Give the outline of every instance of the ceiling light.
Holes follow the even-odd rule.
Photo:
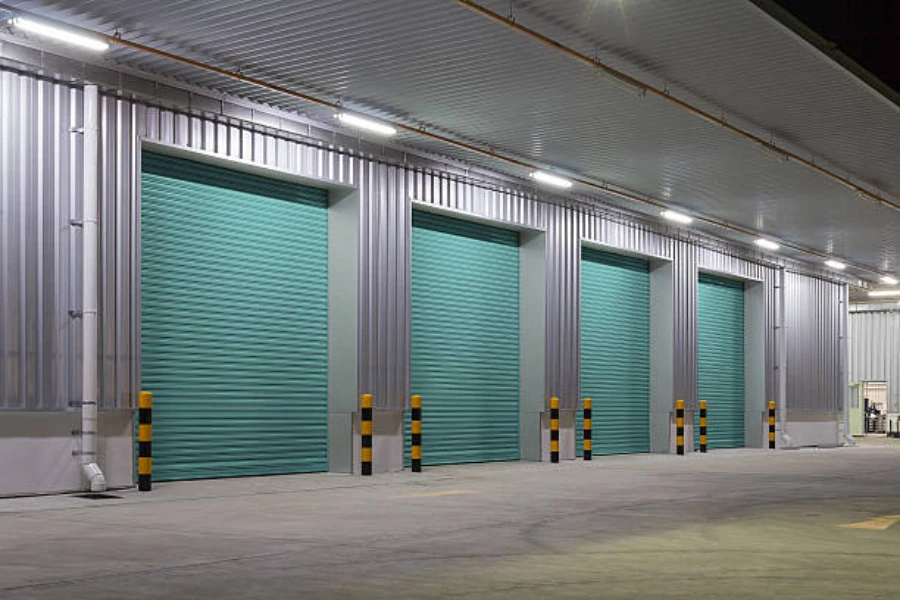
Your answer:
[[[843,270],[846,268],[846,264],[842,263],[842,262],[830,259],[825,261],[825,265],[833,269],[839,270]]]
[[[889,285],[896,285],[900,284],[900,280],[890,276],[882,276],[880,280],[881,280],[882,283]]]
[[[775,251],[780,248],[780,244],[770,240],[763,238],[759,238],[755,240],[755,244],[760,247],[769,250]]]
[[[16,17],[10,20],[11,24],[21,30],[95,51],[106,51],[110,45],[106,42],[93,36],[84,35],[70,30],[52,26],[29,19],[20,17]]]
[[[346,125],[369,131],[383,135],[392,136],[398,132],[395,128],[380,122],[356,115],[342,112],[336,115],[336,118]]]
[[[891,290],[875,290],[868,293],[869,297],[876,298],[883,298],[900,297],[900,289],[895,289]]]
[[[660,214],[666,219],[675,222],[683,224],[689,224],[693,222],[693,218],[689,216],[679,212],[671,210],[665,210]]]
[[[565,178],[542,171],[534,171],[529,175],[535,180],[549,185],[566,189],[571,188],[573,184],[573,182]]]

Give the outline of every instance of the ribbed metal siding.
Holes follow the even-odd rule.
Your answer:
[[[537,198],[516,190],[480,185],[445,171],[451,167],[418,159],[419,168],[400,168],[291,138],[288,131],[306,133],[306,127],[275,119],[273,125],[286,128],[282,135],[263,133],[245,121],[226,121],[179,113],[107,96],[103,101],[103,195],[104,225],[101,323],[103,327],[102,408],[133,406],[139,373],[138,266],[139,262],[136,173],[139,137],[248,160],[311,177],[360,186],[362,202],[360,297],[360,387],[375,394],[377,408],[402,409],[409,393],[405,365],[409,363],[408,330],[410,199],[454,208],[526,228],[548,231],[547,395],[560,395],[564,409],[578,406],[578,306],[580,237],[639,253],[672,258],[675,269],[675,395],[695,406],[696,270],[699,264],[713,270],[705,248],[672,237],[668,230],[655,231],[626,216],[539,202]],[[67,133],[70,126],[80,124],[81,90],[0,69],[0,149],[2,254],[0,268],[0,353],[9,359],[0,363],[0,409],[61,410],[80,393],[80,324],[70,320],[66,312],[80,301],[80,233],[68,227],[69,219],[80,217],[80,139]],[[44,324],[40,329],[19,318],[23,307],[42,311]],[[753,265],[751,261],[716,252],[723,263]],[[42,251],[26,242],[42,235]],[[776,361],[773,340],[766,361]],[[809,410],[818,410],[817,398],[810,398]],[[21,348],[35,348],[22,359]],[[38,233],[38,213],[45,222]],[[23,270],[22,265],[35,265],[35,271]],[[728,247],[745,257],[746,250]],[[766,317],[775,318],[774,307]]]
[[[886,381],[888,385],[889,412],[900,412],[900,310],[884,305],[851,306],[850,319],[850,382]]]
[[[401,410],[408,401],[408,372],[403,366],[409,361],[409,247],[411,198],[531,229],[544,229],[547,206],[514,190],[479,185],[445,172],[423,168],[402,168],[351,155],[341,148],[333,149],[259,131],[253,124],[237,121],[222,122],[111,97],[101,98],[101,187],[101,407],[107,409],[134,407],[139,377],[139,289],[140,231],[137,157],[141,138],[254,162],[309,177],[359,187],[361,196],[360,351],[360,388],[375,395],[376,408]],[[79,230],[69,227],[69,220],[81,217],[80,138],[68,131],[81,123],[81,89],[0,69],[0,234],[0,357],[0,408],[16,410],[65,410],[80,394],[80,323],[67,314],[80,303],[81,251]]]
[[[674,245],[673,258],[674,316],[674,351],[675,355],[674,380],[674,391],[675,399],[684,399],[687,410],[691,410],[697,407],[697,270],[697,248],[678,240]]]
[[[74,251],[75,237],[68,223],[78,199],[70,192],[69,177],[80,170],[67,131],[71,123],[71,114],[79,112],[74,95],[67,87],[22,77],[13,73],[0,71],[0,407],[27,410],[52,410],[65,405],[80,385],[70,370],[71,352],[76,348],[75,327],[66,312],[72,307],[67,299],[77,297],[70,285],[68,259]]]
[[[841,337],[844,318],[847,308],[845,303],[846,287],[819,279],[792,272],[785,272],[785,310],[786,348],[787,410],[794,412],[837,412],[841,410],[847,386],[845,346]]]
[[[81,307],[81,232],[69,222],[81,218],[82,137],[69,131],[82,122],[82,94],[78,88],[0,69],[0,359],[0,408],[19,410],[64,410],[80,398],[81,376],[80,360],[81,324],[68,313]],[[130,165],[134,155],[133,105],[108,99],[102,105],[101,138],[101,250],[99,310],[100,342],[100,400],[104,410],[133,405],[137,368],[135,351],[139,327],[134,292],[137,274],[136,215],[135,183]]]
[[[560,206],[548,206],[547,241],[547,342],[546,365],[546,397],[557,396],[560,400],[560,409],[573,410],[579,406],[580,355],[579,344],[580,314],[580,246],[578,224],[569,210]]]

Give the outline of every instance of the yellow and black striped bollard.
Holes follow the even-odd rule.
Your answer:
[[[421,396],[415,394],[411,399],[411,466],[412,472],[421,472],[421,421],[422,417],[421,408]]]
[[[365,476],[372,476],[372,461],[373,419],[372,394],[363,394],[361,400],[361,474]]]
[[[700,453],[707,453],[707,403],[705,400],[701,400],[699,404],[699,409],[700,413],[699,418],[699,435]]]
[[[151,491],[152,487],[152,393],[143,390],[139,396],[138,421],[138,490],[144,492]]]
[[[768,404],[768,426],[769,424],[768,433],[769,449],[775,449],[776,447],[775,429],[776,425],[775,406],[776,406],[774,401],[770,401]]]
[[[592,460],[592,402],[591,398],[584,398],[583,419],[583,458],[586,462]]]
[[[684,400],[676,400],[676,449],[678,455],[684,455]]]
[[[559,463],[559,399],[556,397],[552,397],[550,403],[550,454],[552,463]]]

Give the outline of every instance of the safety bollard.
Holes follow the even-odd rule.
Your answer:
[[[699,449],[701,453],[707,453],[707,403],[705,400],[701,400],[699,404],[699,443],[700,447]]]
[[[372,449],[373,429],[372,418],[373,420],[372,398],[372,394],[363,394],[361,400],[361,474],[365,476],[372,476]]]
[[[550,454],[552,463],[559,463],[559,399],[556,397],[552,397],[550,403]]]
[[[143,390],[139,395],[138,416],[138,489],[142,492],[151,491],[152,487],[152,393]]]
[[[421,472],[421,421],[422,417],[421,408],[421,396],[417,395],[413,395],[411,399],[411,468],[412,472]]]
[[[676,400],[676,447],[678,455],[684,455],[684,400]]]
[[[775,402],[771,400],[768,404],[768,426],[769,424],[768,433],[769,449],[775,449],[776,445],[775,430],[776,419],[775,414]]]
[[[583,458],[586,462],[592,460],[592,402],[591,398],[584,398],[583,419]]]

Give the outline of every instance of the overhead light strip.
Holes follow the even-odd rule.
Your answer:
[[[343,123],[360,129],[376,133],[381,135],[392,136],[397,133],[397,129],[387,124],[371,119],[350,113],[342,112],[336,115],[336,118]]]
[[[869,291],[867,296],[874,298],[885,298],[900,297],[900,289],[895,289],[891,290],[879,290]]]
[[[574,183],[569,179],[540,170],[535,170],[530,175],[534,180],[555,187],[563,189],[570,189]]]
[[[81,29],[85,33],[106,41],[109,45],[117,45],[211,73],[263,89],[334,110],[340,113],[344,110],[339,104],[240,73],[233,72],[213,65],[128,40],[120,36],[111,36],[91,30]],[[432,132],[419,126],[412,126],[396,122],[382,121],[385,125],[406,133],[417,135],[534,172],[542,170],[537,166],[527,161],[500,154],[473,144]],[[574,177],[570,180],[587,188],[629,200],[664,211],[670,209],[662,202],[619,187],[582,178]],[[707,217],[697,216],[692,219],[748,237],[757,237],[758,233],[742,227]],[[828,258],[827,254],[813,249],[794,244],[783,243],[782,245],[797,252],[820,258]],[[881,274],[865,266],[854,264],[852,268],[880,277]],[[0,2],[0,10],[6,10],[18,14],[24,12]],[[638,86],[643,84],[635,80]]]
[[[661,216],[667,220],[681,224],[691,224],[694,220],[694,218],[688,215],[672,210],[665,210],[661,212]]]
[[[104,40],[93,36],[81,34],[68,29],[49,25],[40,21],[18,16],[8,20],[10,23],[15,28],[44,37],[94,51],[105,51],[109,48],[109,44]]]
[[[780,249],[780,244],[771,240],[764,238],[757,238],[754,243],[758,246],[767,250],[776,251]]]

